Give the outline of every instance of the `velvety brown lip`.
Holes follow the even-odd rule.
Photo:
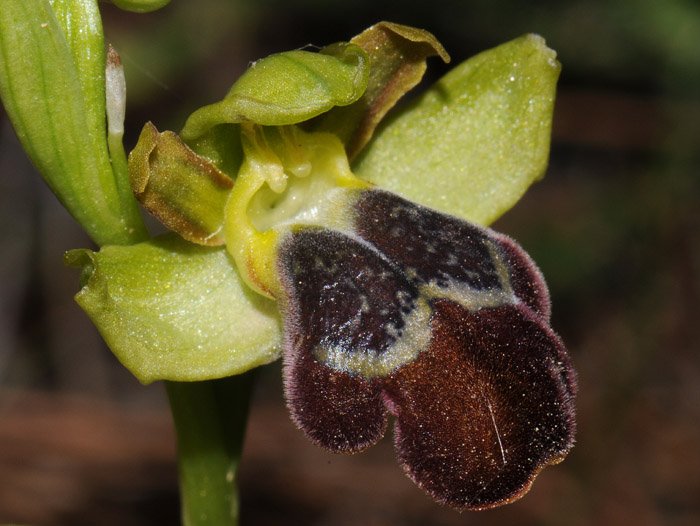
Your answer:
[[[496,232],[420,206],[386,191],[373,189],[360,192],[355,203],[355,231],[341,232],[315,227],[302,227],[287,235],[279,246],[278,267],[285,295],[281,303],[285,334],[285,386],[288,405],[296,424],[316,443],[335,452],[357,452],[371,445],[384,435],[389,411],[396,416],[395,441],[399,461],[410,477],[433,498],[458,509],[484,509],[504,504],[524,495],[541,469],[562,459],[575,442],[575,375],[561,339],[549,327],[549,295],[541,275],[528,255],[514,241]],[[410,334],[409,352],[398,352],[396,362],[388,359]]]

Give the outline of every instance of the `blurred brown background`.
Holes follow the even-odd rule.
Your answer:
[[[131,148],[144,121],[153,120],[160,129],[179,129],[191,110],[220,98],[250,61],[275,52],[347,39],[381,19],[427,28],[443,42],[456,64],[478,52],[530,31],[543,35],[563,63],[548,174],[495,227],[519,240],[541,267],[550,285],[554,308],[553,325],[567,343],[580,375],[578,444],[563,464],[543,471],[526,498],[498,510],[459,514],[434,504],[405,477],[395,461],[390,438],[359,456],[335,456],[316,449],[290,423],[282,399],[278,364],[263,370],[254,403],[241,473],[243,524],[378,525],[547,525],[700,525],[700,347],[697,334],[700,316],[700,4],[689,0],[547,1],[489,0],[424,2],[360,0],[350,2],[311,0],[174,0],[169,7],[150,15],[135,15],[104,5],[106,35],[123,56],[129,89],[126,146]],[[162,385],[141,386],[115,360],[71,297],[77,290],[77,271],[61,266],[64,251],[91,245],[49,192],[22,153],[3,114],[0,133],[0,521],[48,526],[177,524],[178,508],[173,436]],[[437,79],[448,69],[433,58],[426,81]]]

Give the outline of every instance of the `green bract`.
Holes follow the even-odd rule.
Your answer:
[[[225,211],[234,209],[250,219],[255,200],[239,208],[230,202],[246,188],[235,183],[240,170],[261,171],[269,203],[287,203],[304,198],[305,179],[319,167],[335,162],[324,154],[323,144],[338,144],[334,158],[348,170],[343,145],[349,158],[359,154],[349,168],[358,176],[425,204],[487,225],[510,207],[546,169],[554,93],[560,65],[539,36],[527,35],[479,55],[458,66],[412,104],[377,124],[398,99],[421,79],[428,55],[448,56],[429,32],[382,22],[354,38],[351,43],[334,44],[317,53],[296,50],[259,60],[235,83],[224,100],[193,112],[179,136],[147,126],[130,158],[131,183],[148,208],[166,219],[165,224],[196,244],[237,243],[262,253],[275,247],[264,235],[252,244],[237,236],[252,235],[227,226],[223,238],[219,224],[231,225]],[[85,267],[86,284],[76,298],[102,332],[115,354],[141,380],[205,380],[242,372],[277,358],[280,333],[275,303],[255,294],[243,281],[224,248],[198,247],[172,236],[130,247],[104,247],[100,252],[78,251],[68,257],[70,264]],[[244,252],[238,260],[247,276],[259,254]],[[279,135],[295,147],[279,149],[270,141]],[[256,268],[259,275],[276,272],[271,263]],[[294,126],[304,127],[310,134],[302,141]],[[267,134],[266,126],[289,126]],[[233,181],[233,192],[228,190],[226,175]],[[242,132],[247,138],[245,153],[241,145]],[[283,158],[286,151],[294,152],[294,158]]]
[[[136,203],[129,191],[128,182],[113,171],[107,145],[105,122],[105,59],[102,29],[96,0],[3,0],[0,12],[0,95],[11,122],[27,154],[62,203],[98,244],[114,243],[127,244],[145,238],[145,232]]]
[[[82,287],[75,300],[89,315],[116,356],[144,384],[159,379],[186,381],[234,375],[278,358],[280,338],[279,318],[275,303],[256,294],[244,285],[225,249],[201,247],[187,242],[173,233],[156,239],[129,247],[109,246],[98,252],[75,250],[66,255],[66,264],[83,268]]]

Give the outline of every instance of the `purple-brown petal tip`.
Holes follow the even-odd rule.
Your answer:
[[[438,300],[433,303],[435,312],[432,323],[435,338],[430,347],[414,362],[397,371],[386,381],[385,392],[397,417],[396,444],[399,458],[411,478],[437,500],[459,509],[484,509],[511,502],[526,493],[540,470],[563,459],[574,442],[575,425],[572,392],[558,358],[561,345],[559,338],[526,307],[509,306],[470,312],[452,301]]]
[[[285,393],[292,418],[296,425],[317,445],[334,452],[343,453],[352,453],[361,451],[372,445],[384,435],[387,422],[387,413],[382,402],[380,391],[360,377],[337,371],[314,359],[307,353],[295,353],[285,357]]]
[[[411,336],[405,321],[408,312],[413,312],[418,291],[392,264],[368,244],[340,233],[322,229],[307,228],[289,235],[281,246],[279,254],[279,269],[286,295],[282,304],[285,338],[285,393],[294,421],[315,443],[333,451],[352,452],[364,449],[384,435],[387,413],[381,396],[381,385],[375,381],[414,357],[411,346],[401,345],[403,338]]]

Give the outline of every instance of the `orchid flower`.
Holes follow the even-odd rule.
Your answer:
[[[138,245],[72,253],[70,260],[85,267],[84,287],[77,297],[119,358],[144,382],[160,379],[199,380],[240,373],[283,356],[285,394],[293,420],[314,443],[335,452],[358,452],[382,438],[390,413],[395,417],[395,442],[400,463],[414,481],[437,500],[459,509],[483,509],[514,500],[525,493],[542,467],[560,461],[573,445],[575,378],[563,343],[550,327],[550,303],[544,279],[531,259],[514,241],[483,226],[512,205],[546,165],[554,84],[560,68],[540,37],[528,35],[484,53],[457,67],[414,103],[386,123],[380,121],[397,100],[421,79],[428,55],[449,56],[427,31],[381,22],[346,43],[330,45],[317,53],[300,50],[270,56],[253,64],[222,101],[194,111],[178,136],[147,123],[129,161],[133,190],[143,205],[176,234]]]
[[[574,443],[575,375],[561,339],[550,328],[550,298],[540,270],[514,240],[485,227],[513,205],[546,168],[554,93],[560,65],[539,36],[527,35],[483,53],[459,65],[416,100],[387,116],[398,100],[422,79],[428,56],[450,57],[430,33],[397,24],[379,23],[352,39],[313,52],[300,50],[273,55],[253,63],[222,100],[193,112],[178,135],[147,123],[128,160],[131,188],[140,203],[174,233],[132,245],[105,245],[98,251],[69,251],[66,262],[83,269],[77,301],[93,321],[116,356],[140,380],[200,381],[237,375],[282,357],[286,400],[295,423],[315,443],[334,452],[358,452],[379,441],[392,414],[398,459],[409,476],[433,498],[458,509],[483,509],[509,502],[526,493],[541,468],[562,461]]]

